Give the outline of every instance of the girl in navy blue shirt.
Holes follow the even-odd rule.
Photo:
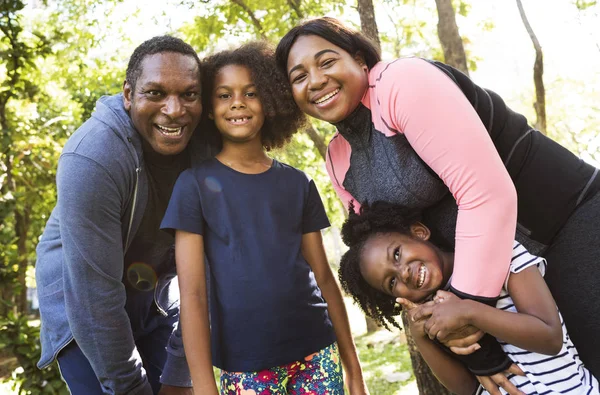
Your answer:
[[[320,230],[330,226],[314,182],[302,172],[268,157],[265,150],[282,146],[303,123],[303,116],[294,104],[286,77],[276,72],[273,50],[263,43],[251,43],[232,51],[225,51],[205,59],[203,66],[203,84],[209,129],[213,128],[221,149],[216,157],[183,172],[177,181],[161,228],[175,230],[177,267],[181,294],[181,322],[185,349],[196,393],[215,395],[217,390],[212,370],[213,365],[221,369],[221,394],[344,394],[340,357],[346,371],[351,394],[367,394],[341,293],[328,264],[322,242]]]

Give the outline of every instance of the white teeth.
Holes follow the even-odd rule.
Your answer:
[[[249,118],[245,117],[244,118],[240,118],[230,119],[229,121],[233,123],[242,123],[248,121]]]
[[[177,135],[181,133],[182,129],[182,127],[176,128],[171,128],[162,126],[157,124],[157,128],[160,129],[163,134],[168,135]]]
[[[419,288],[423,285],[425,278],[425,274],[426,268],[425,270],[425,265],[422,264],[419,269],[419,275],[417,287]]]
[[[315,102],[316,104],[320,104],[326,101],[336,95],[339,91],[339,89],[337,89],[329,94],[328,94],[316,101]]]

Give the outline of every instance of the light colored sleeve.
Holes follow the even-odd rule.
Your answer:
[[[342,185],[349,167],[351,150],[349,143],[338,133],[335,134],[328,146],[326,161],[326,168],[335,191],[342,203],[347,212],[348,211],[350,202],[353,202],[355,213],[360,210],[360,204]]]
[[[384,119],[389,119],[391,127],[404,134],[415,151],[445,183],[456,200],[459,209],[456,228],[455,263],[451,285],[454,289],[472,296],[487,297],[498,297],[510,265],[513,239],[515,235],[517,212],[517,197],[515,188],[488,133],[474,109],[457,85],[439,69],[424,60],[415,58],[396,61],[382,72],[378,94],[382,107],[381,112]]]

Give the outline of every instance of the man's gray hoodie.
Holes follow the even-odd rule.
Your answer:
[[[57,203],[49,219],[37,248],[36,277],[40,307],[42,355],[38,365],[41,369],[48,366],[65,346],[74,338],[92,366],[105,392],[112,394],[153,394],[136,348],[130,322],[135,322],[144,317],[129,317],[125,310],[126,292],[122,279],[125,253],[142,219],[147,201],[148,189],[147,177],[143,164],[142,141],[123,106],[123,96],[119,95],[101,98],[97,103],[95,112],[68,140],[60,157],[57,173]],[[167,350],[168,355],[161,379],[162,383],[178,386],[192,386],[179,329],[172,334]],[[178,305],[177,283],[170,287],[173,274],[160,276],[154,292],[155,301],[162,314]],[[198,136],[193,136],[191,143],[192,164],[208,155],[209,149],[198,141]]]

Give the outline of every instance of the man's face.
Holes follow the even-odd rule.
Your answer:
[[[183,152],[200,120],[202,111],[200,75],[197,62],[192,56],[171,52],[164,52],[147,56],[142,60],[141,67],[142,71],[134,88],[126,81],[123,88],[125,108],[128,112],[137,131],[155,152],[164,155],[174,155]]]

